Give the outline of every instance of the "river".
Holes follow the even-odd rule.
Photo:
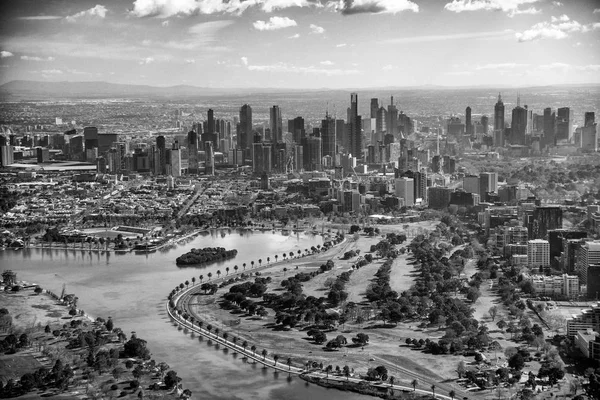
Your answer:
[[[68,292],[79,296],[79,306],[92,316],[112,317],[116,326],[120,327],[129,335],[132,330],[147,341],[154,359],[167,362],[183,379],[185,387],[191,390],[195,399],[272,399],[357,400],[369,397],[308,384],[297,377],[288,378],[287,374],[266,370],[257,365],[247,363],[201,338],[178,329],[168,317],[165,310],[166,295],[177,285],[195,276],[198,284],[199,275],[211,272],[215,278],[217,269],[226,274],[225,268],[238,265],[241,272],[243,262],[249,270],[251,260],[257,265],[260,257],[265,264],[267,256],[273,261],[276,253],[281,259],[283,253],[296,252],[322,243],[322,236],[299,233],[287,236],[270,232],[240,232],[232,229],[208,232],[167,249],[144,255],[134,254],[99,253],[94,251],[37,249],[7,250],[0,252],[0,270],[13,269],[18,279],[36,283],[59,294],[64,283]],[[236,257],[222,263],[201,267],[176,267],[175,258],[191,248],[220,247],[239,250]]]

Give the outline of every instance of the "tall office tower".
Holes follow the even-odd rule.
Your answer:
[[[527,110],[527,115],[526,134],[527,136],[531,136],[533,132],[533,115],[534,115],[532,110],[529,110],[527,105],[526,104],[524,108]]]
[[[576,256],[576,260],[575,271],[579,276],[581,285],[585,285],[588,284],[588,270],[591,265],[600,265],[600,242],[596,241],[592,241],[582,244],[579,248]],[[595,292],[594,295],[595,298]]]
[[[335,120],[326,113],[326,118],[321,121],[321,131],[322,147],[322,157],[330,156],[335,165],[336,147],[336,131]]]
[[[467,108],[466,106],[465,116],[466,134],[470,136],[474,135],[473,128],[472,117],[471,112],[471,108],[469,105]]]
[[[176,139],[173,144],[171,149],[168,150],[167,155],[168,162],[167,167],[167,174],[174,177],[181,177],[181,154],[178,141]]]
[[[549,230],[548,233],[548,238],[550,245],[550,255],[551,263],[556,257],[560,257],[561,253],[564,249],[563,245],[566,241],[571,240],[579,240],[587,238],[587,232],[583,231],[571,230],[565,229]]]
[[[205,175],[214,175],[215,171],[215,167],[214,152],[213,142],[209,141],[205,142],[204,141],[205,159]]]
[[[351,93],[351,101],[349,125],[350,129],[349,136],[349,147],[348,149],[351,154],[358,159],[362,159],[362,134],[361,130],[362,126],[362,122],[361,118],[358,114],[358,95],[355,93]]]
[[[405,177],[403,177],[395,180],[395,193],[396,197],[404,199],[404,205],[409,207],[414,205],[414,179]]]
[[[590,150],[595,152],[598,151],[598,138],[597,125],[595,122],[595,112],[586,112],[585,114],[584,125],[581,129],[581,148]]]
[[[501,95],[499,94],[497,103],[495,104],[494,111],[494,145],[497,147],[504,147],[504,135],[505,125],[504,121],[505,113],[504,103],[502,102]]]
[[[209,109],[207,115],[207,133],[211,133],[211,134],[216,132],[216,128],[214,116],[214,111],[211,109]]]
[[[10,142],[10,139],[5,136],[0,135],[0,166],[4,167],[14,163],[14,154],[13,147]]]
[[[319,137],[313,136],[309,136],[304,139],[303,148],[303,161],[304,169],[308,171],[318,171],[322,170],[322,139]]]
[[[377,112],[376,117],[376,133],[381,136],[379,140],[382,140],[383,132],[386,132],[387,111],[384,107],[380,107]]]
[[[550,230],[562,229],[562,222],[563,218],[562,214],[562,210],[560,206],[539,206],[534,209],[533,215],[528,216],[527,222],[527,226],[529,233],[529,239],[545,239],[547,236]]]
[[[270,126],[272,142],[277,143],[283,141],[283,137],[282,122],[281,112],[279,106],[275,105],[270,109]]]
[[[474,193],[479,194],[480,192],[480,178],[474,175],[468,175],[463,178],[463,190],[468,193]]]
[[[98,148],[98,129],[95,127],[84,127],[84,132],[83,132],[85,148],[87,149],[90,148]]]
[[[398,110],[394,103],[393,95],[391,97],[391,102],[389,106],[388,106],[386,122],[387,132],[395,136],[397,135],[398,131]]]
[[[298,172],[303,170],[304,168],[303,163],[304,159],[303,154],[303,146],[299,145],[295,145],[293,149],[294,151],[294,171]]]
[[[556,145],[555,126],[555,113],[552,112],[551,108],[545,108],[544,110],[543,123],[544,143],[547,147],[548,145],[552,146]]]
[[[480,201],[487,201],[487,193],[497,193],[498,174],[494,172],[482,172],[479,177],[479,185],[480,191],[479,193],[480,197]]]
[[[520,100],[518,97],[517,102],[517,106],[512,110],[511,129],[511,136],[509,139],[511,144],[520,145],[525,145],[526,143],[527,116],[527,109],[520,106]]]
[[[155,167],[155,175],[166,175],[166,141],[165,136],[159,135],[156,139],[157,155]]]
[[[556,127],[556,140],[565,142],[569,140],[571,135],[570,134],[570,107],[561,107],[563,108],[558,108],[557,112]]]
[[[590,126],[594,124],[595,124],[595,113],[593,112],[585,112],[584,117],[584,126]]]
[[[527,261],[529,267],[548,267],[550,264],[550,249],[548,240],[539,239],[535,239],[527,241]]]
[[[188,173],[193,174],[198,174],[198,133],[194,131],[190,131],[187,136],[188,150]]]
[[[336,119],[335,121],[336,141],[336,145],[339,146],[343,146],[345,138],[348,136],[347,129],[347,125],[343,119]]]
[[[373,98],[371,99],[370,108],[370,118],[377,118],[377,113],[379,109],[378,100],[377,98]]]
[[[119,140],[118,138],[118,134],[105,133],[103,134],[99,134],[98,137],[98,155],[102,155],[108,151],[113,145],[113,144]]]
[[[252,132],[253,128],[252,115],[252,109],[250,105],[245,104],[240,108],[239,117],[240,119],[237,142],[238,142],[238,148],[245,150],[250,148],[252,141]]]
[[[299,144],[305,136],[305,130],[304,119],[301,117],[297,117],[292,120],[288,120],[288,130],[292,135],[292,139],[295,143]]]
[[[488,134],[489,124],[489,119],[487,115],[483,115],[480,121],[482,126],[483,134],[486,135]]]

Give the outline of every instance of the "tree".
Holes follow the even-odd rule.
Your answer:
[[[185,282],[186,290],[189,286],[189,282],[190,284],[189,280],[186,280]]]
[[[40,286],[36,286],[36,288],[34,290],[35,293],[39,295],[40,294],[44,291],[43,290]]]
[[[195,286],[196,278],[194,277],[191,278],[193,286]]]
[[[263,357],[263,361],[265,361],[267,354],[268,356],[268,351],[265,349],[263,349],[261,353],[261,354]]]
[[[496,325],[497,325],[500,330],[504,330],[504,329],[507,325],[507,323],[503,320],[499,320],[501,321],[498,321]]]
[[[218,277],[219,278],[220,278],[221,272],[220,270],[216,270],[218,271],[216,272]]]
[[[113,328],[114,328],[114,324],[111,317],[109,316],[107,321],[105,325],[107,331],[112,332]]]
[[[239,268],[237,265],[234,265],[234,269],[235,273],[237,273]]]
[[[456,392],[453,390],[452,389],[449,393],[449,397],[450,396],[452,400],[454,400],[455,396],[456,396]]]
[[[458,364],[457,368],[457,372],[459,379],[462,379],[464,375],[466,372],[466,367],[465,362],[461,360]]]
[[[519,353],[515,353],[508,361],[508,363],[509,367],[515,370],[520,371],[524,366],[525,362],[523,356]]]
[[[212,276],[212,272],[209,272],[207,275],[209,279],[210,282],[210,278],[211,279],[213,275]]]
[[[164,379],[164,382],[168,389],[172,389],[173,388],[178,384],[179,380],[176,372],[171,370],[166,375]]]
[[[253,355],[255,355],[255,352],[257,348],[255,345],[252,345],[251,348],[252,353],[253,351]]]
[[[350,369],[346,364],[343,368],[343,373],[344,375],[347,379],[348,382],[350,374]]]
[[[413,379],[411,383],[411,384],[413,388],[413,392],[417,391],[416,390],[416,386],[417,387],[419,383],[417,379]]]
[[[432,395],[435,399],[435,392],[436,386],[434,383],[433,385],[431,385]]]
[[[274,366],[278,365],[277,364],[277,360],[278,362],[279,357],[278,355],[274,355],[273,357],[274,361]]]
[[[496,306],[492,306],[488,311],[489,314],[492,319],[492,321],[494,321],[496,316],[497,316],[498,311],[498,307]]]
[[[202,283],[203,279],[204,279],[204,275],[200,275],[199,278],[200,283]]]
[[[227,276],[230,270],[230,268],[228,267],[225,268],[226,272],[226,274]]]

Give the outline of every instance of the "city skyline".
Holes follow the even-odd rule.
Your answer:
[[[0,85],[15,79],[50,81],[97,81],[164,86],[184,84],[216,88],[247,87],[282,88],[360,88],[390,86],[479,86],[483,85],[514,86],[591,83],[600,83],[600,62],[597,49],[600,41],[600,9],[595,1],[567,2],[532,0],[454,0],[450,1],[368,0],[340,1],[274,0],[231,1],[227,3],[211,0],[135,0],[124,4],[114,1],[89,1],[45,3],[26,1],[4,7],[0,32]]]

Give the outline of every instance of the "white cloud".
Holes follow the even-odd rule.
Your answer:
[[[479,70],[491,70],[506,69],[510,69],[526,67],[530,64],[507,63],[499,63],[497,64],[487,64],[478,66],[474,69]]]
[[[160,24],[164,27],[168,27],[169,25],[169,21],[167,20],[164,21]]]
[[[68,69],[67,67],[66,71],[71,74],[78,75],[92,75],[92,73],[83,71],[81,71],[74,69]]]
[[[279,10],[294,7],[323,7],[319,1],[301,0],[230,0],[226,1],[222,0],[135,0],[133,3],[133,8],[129,11],[131,15],[138,17],[153,17],[166,18],[177,15],[184,15],[189,16],[197,13],[204,14],[226,13],[235,14],[240,14],[250,7],[261,7],[262,10],[269,13],[275,10]]]
[[[321,65],[330,66],[335,64],[331,61],[327,60],[323,61],[321,61],[320,63]]]
[[[518,14],[536,14],[540,12],[540,10],[531,7],[524,9],[519,7],[537,2],[541,0],[452,0],[452,2],[448,3],[444,7],[446,10],[458,13],[462,12],[483,10],[490,11],[501,11],[506,13],[511,17]]]
[[[595,14],[600,13],[600,8],[597,8],[593,10],[593,14]]]
[[[8,51],[0,51],[0,58],[6,58],[14,56],[14,54]]]
[[[54,61],[55,59],[54,57],[50,57],[44,58],[36,56],[23,56],[19,57],[23,60],[28,61],[34,61],[38,62],[45,61]]]
[[[390,71],[396,68],[393,65],[389,64],[385,65],[381,68],[384,71]]]
[[[241,59],[242,63],[246,66],[248,66],[248,58],[246,57],[241,57]]]
[[[339,48],[345,47],[348,45],[345,43],[340,43],[342,44],[337,44],[336,47]]]
[[[419,12],[419,6],[412,1],[408,0],[338,0],[331,3],[330,8],[340,12],[344,15],[348,15],[364,13],[370,13],[374,14],[387,13],[394,14],[407,11]]]
[[[262,72],[283,72],[303,74],[307,75],[309,74],[313,74],[329,76],[352,75],[360,73],[360,71],[353,69],[346,70],[342,69],[330,69],[318,68],[313,66],[303,67],[280,62],[275,64],[267,65],[247,65],[248,70]]]
[[[322,27],[318,26],[314,24],[312,24],[310,25],[311,33],[318,34],[323,34],[325,31],[326,30]]]
[[[300,37],[300,35],[301,34],[297,33],[293,35],[288,37],[290,39],[296,39]]]
[[[139,61],[139,64],[142,65],[146,65],[154,62],[156,60],[152,57],[147,57]]]
[[[571,19],[566,15],[564,14],[558,17],[552,16],[550,22],[546,21],[535,24],[529,29],[521,33],[516,33],[516,37],[519,42],[535,41],[541,39],[563,39],[569,36],[570,33],[580,32],[583,33],[600,28],[600,23],[598,23],[583,25],[576,21]]]
[[[63,71],[58,69],[50,69],[48,70],[42,70],[41,73],[43,74],[50,75],[54,75],[63,74]]]
[[[233,20],[219,20],[196,24],[191,26],[188,30],[188,34],[183,39],[177,40],[172,40],[165,42],[157,42],[150,40],[146,40],[142,41],[142,45],[146,47],[158,47],[167,49],[184,50],[195,50],[202,47],[204,50],[219,51],[225,51],[229,49],[213,45],[218,41],[218,32],[232,24]]]
[[[66,21],[73,22],[81,18],[97,18],[104,19],[108,10],[105,6],[101,5],[97,5],[89,9],[66,17]]]
[[[30,16],[20,17],[17,19],[22,20],[53,20],[60,19],[64,18],[60,16],[46,15],[43,15],[39,16]]]
[[[562,2],[558,1],[552,1],[552,5],[555,7],[560,7],[564,5]]]
[[[185,62],[187,64],[195,64],[195,59],[186,59]]]
[[[394,38],[384,40],[385,43],[416,43],[440,41],[451,40],[476,38],[497,37],[508,36],[508,35],[512,36],[513,30],[503,30],[501,31],[496,31],[474,32],[439,35],[429,35],[408,37]]]
[[[254,28],[260,31],[265,31],[276,30],[290,27],[297,26],[297,22],[287,17],[281,17],[275,16],[266,21],[259,20],[253,23]]]
[[[596,72],[600,71],[600,65],[596,64],[584,65],[572,65],[564,63],[556,62],[555,63],[539,65],[539,70],[556,70],[566,72],[570,70],[584,72]]]

